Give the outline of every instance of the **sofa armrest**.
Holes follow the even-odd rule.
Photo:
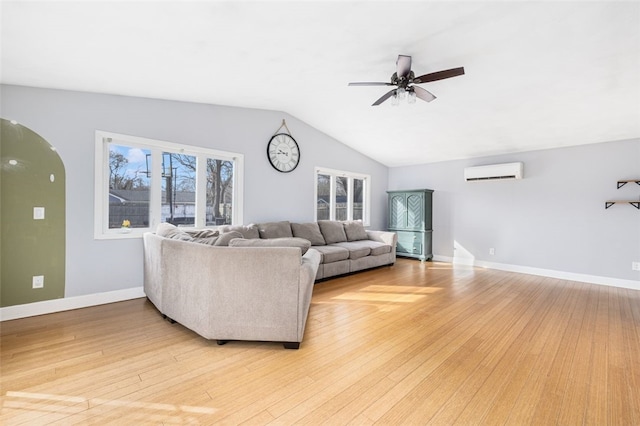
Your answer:
[[[162,261],[163,257],[162,250],[162,238],[152,233],[143,233],[143,252],[144,256],[143,261],[143,285],[144,291],[147,297],[156,307],[161,312],[163,312],[162,301],[162,291],[163,273]]]
[[[394,232],[384,231],[366,230],[369,240],[375,241],[390,245],[395,248],[397,241],[397,234]]]
[[[302,257],[302,263],[300,269],[300,289],[298,297],[298,330],[299,336],[297,341],[302,341],[310,307],[315,280],[321,259],[320,253],[314,249],[309,249]]]
[[[302,257],[302,263],[301,267],[300,278],[301,282],[308,282],[306,281],[314,282],[321,259],[321,255],[316,249],[310,248]]]

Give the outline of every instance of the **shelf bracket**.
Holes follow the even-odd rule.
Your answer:
[[[625,185],[627,184],[625,183],[633,182],[639,185],[640,185],[640,180],[626,180],[624,181],[617,181],[617,189],[619,189]]]
[[[628,203],[637,209],[640,210],[640,201],[606,201],[605,204],[605,209],[607,209],[613,205],[617,203]]]

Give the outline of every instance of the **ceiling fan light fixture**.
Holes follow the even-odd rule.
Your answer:
[[[416,102],[416,93],[412,90],[408,92],[407,102],[410,104],[412,104]]]
[[[399,106],[399,97],[396,90],[392,96],[391,99],[391,105],[394,106]]]
[[[403,87],[399,87],[397,90],[397,96],[399,101],[403,101],[405,100],[407,95],[406,91]]]

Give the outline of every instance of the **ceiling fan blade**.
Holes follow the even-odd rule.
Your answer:
[[[349,86],[390,86],[394,85],[392,83],[382,82],[352,82],[347,85]]]
[[[385,101],[393,95],[396,91],[396,89],[393,89],[385,94],[380,98],[373,103],[372,106],[376,106],[379,105]]]
[[[431,73],[420,76],[413,79],[413,83],[416,84],[435,81],[449,78],[457,76],[464,75],[464,68],[462,67]]]
[[[436,96],[431,93],[428,91],[422,88],[417,86],[413,86],[412,88],[415,93],[417,97],[427,102],[430,102],[436,99]]]
[[[412,61],[411,56],[399,55],[397,61],[397,74],[398,78],[404,77],[408,77],[411,70],[411,65]]]

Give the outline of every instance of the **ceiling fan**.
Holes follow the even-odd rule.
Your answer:
[[[396,86],[398,87],[386,93],[372,104],[373,107],[379,105],[391,97],[396,102],[407,95],[409,102],[415,102],[416,97],[428,102],[436,99],[436,96],[421,87],[414,85],[418,84],[435,81],[462,75],[464,74],[464,68],[462,67],[430,73],[417,77],[416,78],[411,68],[412,61],[411,56],[399,55],[396,63],[397,67],[396,71],[391,77],[391,82],[355,82],[349,83],[349,86]]]

